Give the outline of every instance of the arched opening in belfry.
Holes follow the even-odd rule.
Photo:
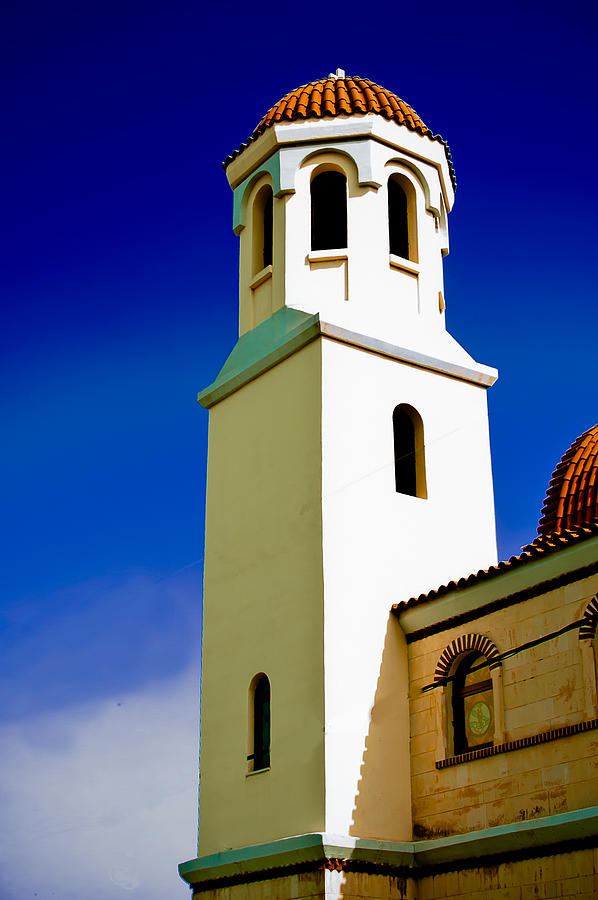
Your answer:
[[[311,250],[321,250],[343,248],[347,248],[347,183],[345,175],[337,171],[325,171],[315,176],[310,185],[311,201]]]
[[[253,273],[255,274],[273,263],[273,192],[271,186],[266,184],[258,191],[253,204]]]
[[[417,247],[417,236],[415,198],[415,192],[413,186],[407,177],[398,173],[393,173],[388,180],[388,214],[389,248],[391,254],[417,262],[418,258]]]

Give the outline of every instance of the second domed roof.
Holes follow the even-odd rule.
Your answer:
[[[423,122],[414,109],[393,93],[367,79],[334,76],[327,79],[321,79],[300,87],[288,93],[266,113],[252,134],[258,136],[269,126],[278,122],[359,114],[376,113],[422,134],[434,137],[431,131]]]
[[[224,168],[251,143],[264,133],[269,127],[279,123],[357,115],[376,114],[440,143],[444,146],[451,176],[454,185],[454,175],[449,148],[441,136],[432,132],[424,123],[412,107],[395,94],[368,79],[357,77],[347,77],[343,74],[317,80],[290,91],[265,114],[246,142],[236,151],[227,157],[224,163]]]
[[[549,484],[538,528],[538,534],[545,535],[573,527],[592,524],[598,520],[598,423],[577,438],[563,456],[556,468]]]

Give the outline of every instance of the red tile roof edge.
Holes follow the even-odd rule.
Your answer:
[[[574,544],[598,535],[598,518],[593,522],[586,525],[578,526],[538,537],[531,543],[522,548],[522,553],[485,570],[480,570],[456,581],[452,581],[429,592],[392,605],[391,609],[394,613],[399,614],[407,609],[436,599],[447,594],[472,587],[480,583],[497,577],[507,572],[534,561],[552,553],[561,551]]]
[[[301,121],[346,116],[376,114],[440,143],[444,148],[452,184],[456,188],[455,173],[448,144],[439,134],[435,135],[424,123],[412,107],[396,95],[369,80],[358,77],[337,77],[313,81],[288,93],[266,113],[247,140],[236,150],[226,157],[223,163],[224,169],[271,126],[281,122]]]

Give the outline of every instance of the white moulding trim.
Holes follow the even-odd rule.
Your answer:
[[[355,166],[357,170],[357,179],[360,186],[365,187],[369,186],[377,189],[381,187],[381,182],[374,178],[371,140],[353,140],[345,142],[339,141],[322,142],[285,146],[280,150],[280,190],[282,194],[295,192],[295,178],[300,168],[320,153],[338,153],[348,158]]]
[[[359,142],[360,137],[365,144],[373,140],[436,168],[439,174],[447,211],[451,210],[454,200],[454,190],[449,176],[448,163],[444,145],[396,123],[388,121],[376,114],[367,114],[333,119],[286,123],[280,123],[269,128],[227,166],[226,174],[232,188],[236,189],[251,172],[263,163],[279,147],[299,149],[298,144],[310,145],[313,151],[315,142],[322,142],[324,148],[331,148],[334,142],[338,143],[338,149],[350,141],[354,144]],[[380,186],[374,180],[372,186]]]
[[[346,248],[337,248],[339,249],[311,250],[307,256],[307,261],[310,263],[314,262],[333,261],[348,261],[348,252]]]
[[[475,368],[462,366],[421,353],[417,351],[395,345],[369,336],[365,336],[325,322],[319,322],[322,335],[331,339],[353,346],[371,351],[398,361],[402,361],[415,366],[439,372],[443,374],[479,385],[485,388],[490,387],[498,379],[498,372],[495,368],[476,363]]]
[[[393,254],[389,254],[389,263],[391,267],[413,274],[418,275],[421,270],[419,264]]]

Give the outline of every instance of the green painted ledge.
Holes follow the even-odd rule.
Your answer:
[[[223,878],[238,877],[287,866],[294,866],[312,862],[319,863],[331,858],[383,866],[393,869],[413,869],[413,876],[417,878],[417,869],[466,864],[481,858],[485,859],[515,852],[528,852],[534,855],[542,855],[564,843],[598,838],[598,806],[585,809],[436,839],[410,842],[389,842],[337,836],[324,833],[312,833],[200,857],[180,864],[179,873],[182,879],[192,885]]]
[[[241,336],[214,382],[198,394],[198,401],[204,408],[209,408],[294,353],[320,335],[319,314],[312,315],[287,307],[283,307],[259,325]]]

